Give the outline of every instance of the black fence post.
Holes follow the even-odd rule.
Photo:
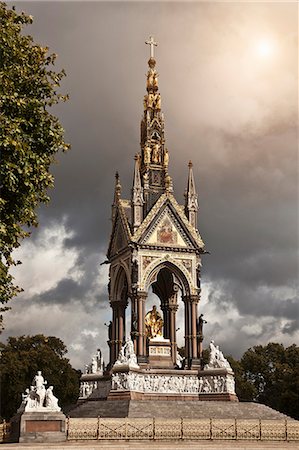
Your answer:
[[[101,439],[100,438],[100,416],[98,416],[97,419],[97,440]]]
[[[259,440],[262,440],[262,431],[261,418],[259,418]]]
[[[66,440],[70,439],[69,438],[69,426],[70,418],[71,417],[67,416],[66,421]]]

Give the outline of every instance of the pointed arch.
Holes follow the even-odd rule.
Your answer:
[[[175,277],[174,282],[180,287],[183,296],[191,296],[191,284],[187,277],[183,271],[178,265],[171,261],[165,260],[159,262],[153,267],[151,269],[148,273],[144,281],[145,288],[146,292],[152,284],[157,281],[158,274],[164,268],[169,270]]]
[[[113,301],[117,301],[124,300],[125,295],[127,298],[131,288],[130,277],[130,273],[127,266],[125,264],[121,263],[122,264],[119,264],[114,275],[114,278],[112,288],[111,296]],[[123,291],[125,290],[126,292]]]

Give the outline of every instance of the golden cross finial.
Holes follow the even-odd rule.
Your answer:
[[[154,41],[154,37],[152,36],[150,36],[149,40],[145,42],[146,44],[150,45],[150,58],[153,58],[154,60],[154,46],[155,46],[159,45]]]

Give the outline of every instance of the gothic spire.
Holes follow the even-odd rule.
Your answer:
[[[148,69],[146,83],[146,93],[143,103],[144,108],[143,117],[141,123],[141,157],[140,168],[144,190],[145,206],[144,204],[145,214],[148,212],[159,197],[169,186],[169,179],[168,168],[169,156],[168,151],[165,146],[164,127],[164,118],[161,109],[161,96],[158,86],[158,73],[156,69],[156,61],[154,57],[154,49],[157,45],[152,35],[146,44],[150,45],[150,58],[148,62]]]
[[[119,202],[121,193],[121,186],[120,181],[119,174],[117,171],[115,174],[115,183],[114,198],[112,206],[112,220],[113,222],[116,214],[116,212],[117,206]]]
[[[193,168],[192,170],[193,165],[191,161],[190,160],[188,165],[189,169],[188,180],[185,196],[185,213],[190,222],[194,227],[195,228],[197,228],[197,222],[198,202],[198,196],[196,191],[194,177],[193,172]]]

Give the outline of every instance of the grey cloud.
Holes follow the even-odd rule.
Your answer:
[[[77,257],[75,265],[69,271],[69,276],[63,278],[53,287],[31,298],[31,302],[41,305],[53,304],[62,305],[74,305],[79,302],[85,311],[91,313],[95,308],[104,309],[108,307],[108,291],[106,283],[99,284],[100,276],[103,280],[107,280],[107,268],[101,268],[99,262],[100,256],[96,252],[86,257],[82,254]],[[73,272],[80,272],[74,279]]]
[[[63,242],[65,249],[75,248],[78,258],[75,269],[82,271],[82,278],[73,278],[71,274],[52,289],[28,300],[45,307],[52,302],[65,308],[82,302],[86,312],[101,308],[110,314],[105,288],[99,288],[97,268],[107,247],[111,228],[110,220],[115,171],[119,170],[124,198],[129,197],[132,180],[134,155],[139,149],[139,125],[142,109],[148,53],[144,41],[152,32],[158,41],[157,65],[166,125],[166,139],[170,154],[170,169],[177,199],[182,202],[187,179],[187,163],[192,158],[199,195],[199,229],[211,254],[203,260],[203,290],[207,281],[214,283],[215,293],[209,301],[217,304],[226,316],[232,306],[247,317],[280,316],[288,320],[284,328],[286,334],[292,333],[295,326],[296,305],[294,299],[277,300],[275,290],[295,286],[298,270],[298,261],[295,254],[298,227],[297,154],[298,131],[296,122],[298,90],[297,70],[298,44],[297,4],[276,3],[266,4],[253,3],[91,2],[18,2],[17,6],[35,16],[34,24],[26,30],[38,41],[58,53],[57,66],[66,68],[67,76],[62,85],[62,91],[70,93],[70,101],[56,109],[73,150],[58,157],[58,163],[53,169],[55,184],[49,206],[39,209],[40,228],[32,231],[32,242],[37,239],[41,230],[64,218],[67,228],[73,234]],[[251,44],[266,33],[277,43],[277,50],[270,61],[257,60],[251,52]],[[224,337],[232,352],[250,342],[245,332],[236,340],[240,323],[232,322]],[[216,316],[212,332],[218,335],[222,329]],[[223,287],[220,298],[215,298],[218,286]],[[263,328],[264,336],[272,335],[270,329]],[[279,329],[278,318],[272,329]],[[261,291],[261,287],[267,287],[267,293]]]
[[[249,286],[241,281],[236,281],[226,280],[221,282],[212,280],[212,284],[215,284],[215,289],[212,289],[209,296],[209,302],[214,303],[219,311],[225,312],[233,305],[236,307],[239,313],[244,316],[263,317],[273,317],[276,322],[284,318],[291,320],[297,320],[299,316],[299,306],[298,297],[285,297],[285,294],[277,292],[265,286],[260,287],[255,285]],[[288,327],[284,328],[286,332]]]
[[[294,317],[296,317],[292,320],[291,320],[283,327],[282,332],[285,334],[293,335],[299,328],[299,324],[298,311],[297,312]]]

